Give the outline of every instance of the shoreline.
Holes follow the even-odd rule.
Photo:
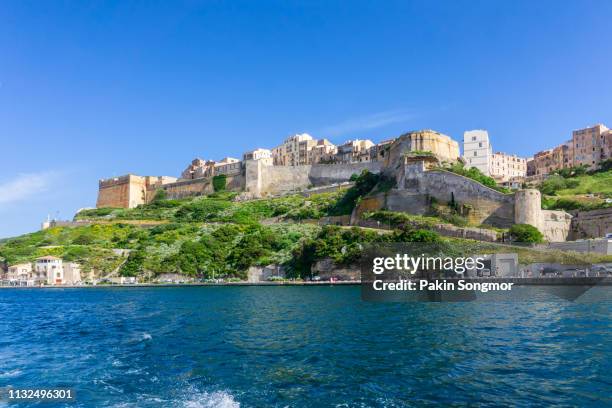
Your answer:
[[[360,281],[338,281],[334,282],[324,281],[310,281],[300,282],[296,281],[278,282],[230,282],[208,283],[162,283],[158,284],[152,283],[126,284],[82,285],[14,286],[0,286],[0,290],[5,289],[77,289],[84,288],[88,289],[101,288],[157,288],[180,287],[210,287],[251,286],[359,286],[364,282]],[[455,282],[459,280],[463,280],[471,282],[503,282],[512,283],[518,286],[612,286],[612,277],[573,277],[525,278],[508,278],[415,278],[410,280],[419,280],[423,279]]]

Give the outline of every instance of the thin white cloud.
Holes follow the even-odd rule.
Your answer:
[[[323,134],[331,136],[341,136],[351,133],[379,128],[391,124],[405,122],[415,118],[417,116],[414,112],[403,110],[391,110],[377,113],[357,118],[352,118],[338,124],[326,127],[322,131]]]
[[[52,171],[19,174],[12,180],[0,182],[0,208],[6,205],[22,202],[48,190],[57,178],[59,173]]]

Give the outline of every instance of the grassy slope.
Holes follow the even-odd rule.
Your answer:
[[[586,210],[611,207],[611,204],[605,202],[606,198],[612,198],[612,170],[609,171],[573,177],[566,180],[576,185],[570,188],[563,188],[556,191],[554,195],[548,195],[543,198],[543,208],[550,209],[563,209],[567,210],[578,209]]]
[[[587,194],[598,194],[604,196],[608,196],[612,197],[612,171],[605,172],[597,173],[590,175],[584,175],[573,178],[578,181],[579,185],[573,188],[559,190],[557,194],[561,196],[569,196]]]
[[[343,230],[320,227],[316,225],[295,223],[296,220],[310,219],[350,212],[345,192],[319,194],[306,198],[300,195],[243,202],[233,202],[234,194],[227,193],[182,200],[166,200],[132,209],[101,209],[84,211],[78,214],[77,219],[88,220],[95,224],[75,227],[56,227],[0,242],[0,256],[10,264],[32,260],[39,256],[50,254],[81,263],[86,271],[93,268],[101,275],[107,274],[127,261],[123,255],[115,253],[112,249],[127,249],[131,251],[129,264],[137,266],[122,269],[123,274],[140,273],[143,269],[155,273],[178,271],[193,273],[214,268],[217,276],[244,276],[244,270],[251,265],[266,265],[270,263],[286,263],[298,256],[301,248],[311,242],[316,248],[315,258],[329,256],[345,261],[351,260],[342,253],[361,242],[376,242],[382,238],[376,232],[355,228]],[[481,245],[478,249],[497,253],[497,247],[460,239],[444,239],[458,248],[474,249],[473,245]],[[521,260],[543,259],[541,254],[527,249],[521,251]],[[418,228],[426,228],[437,219],[421,217],[423,224]],[[562,260],[566,255],[548,253],[546,259]],[[262,225],[261,221],[273,217],[277,222],[270,225]],[[150,220],[156,220],[160,225],[150,225]],[[392,239],[401,239],[398,234]]]

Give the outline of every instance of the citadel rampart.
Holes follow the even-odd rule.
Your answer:
[[[353,174],[359,174],[365,169],[375,173],[380,172],[381,162],[373,162],[342,164],[323,164],[292,166],[273,166],[261,161],[246,161],[246,169],[245,190],[255,197],[281,194],[305,189],[309,187],[323,186],[348,181]]]
[[[485,224],[506,228],[516,223],[531,224],[539,229],[550,242],[567,240],[570,233],[571,216],[563,211],[549,211],[541,209],[541,196],[538,190],[522,190],[512,194],[504,194],[466,177],[441,169],[437,165],[442,159],[436,155],[419,153],[414,154],[414,141],[407,137],[400,137],[393,143],[384,161],[290,166],[273,166],[270,160],[246,160],[241,171],[227,176],[225,189],[229,191],[245,192],[246,196],[253,198],[285,194],[305,190],[309,188],[347,182],[355,174],[360,174],[364,169],[376,173],[382,172],[396,179],[396,188],[387,192],[363,198],[352,217],[354,222],[365,211],[384,209],[419,214],[427,214],[433,202],[453,206],[473,224]],[[97,207],[131,207],[150,202],[159,188],[165,190],[167,197],[174,199],[213,193],[212,177],[177,180],[173,178],[127,175],[107,180],[101,180]],[[574,224],[573,232],[580,229]]]
[[[154,196],[156,190],[166,184],[176,181],[176,178],[167,176],[140,176],[130,174],[108,179],[103,179],[99,181],[99,190],[96,205],[97,208],[107,207],[120,208],[132,208],[150,201]]]

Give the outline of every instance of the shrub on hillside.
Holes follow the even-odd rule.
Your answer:
[[[471,179],[476,181],[488,187],[503,193],[508,193],[511,191],[503,187],[499,187],[495,181],[492,177],[487,176],[478,169],[473,167],[466,169],[463,163],[458,162],[444,169]]]
[[[223,175],[217,175],[213,177],[212,182],[214,191],[217,192],[224,191],[226,188],[227,179],[226,175],[222,174]]]
[[[548,195],[555,195],[559,190],[575,188],[580,184],[579,180],[566,178],[560,175],[554,175],[543,181],[539,188],[542,193]]]
[[[513,239],[518,242],[529,243],[539,243],[543,242],[543,234],[535,227],[531,225],[527,224],[515,224],[510,228],[509,232]]]

